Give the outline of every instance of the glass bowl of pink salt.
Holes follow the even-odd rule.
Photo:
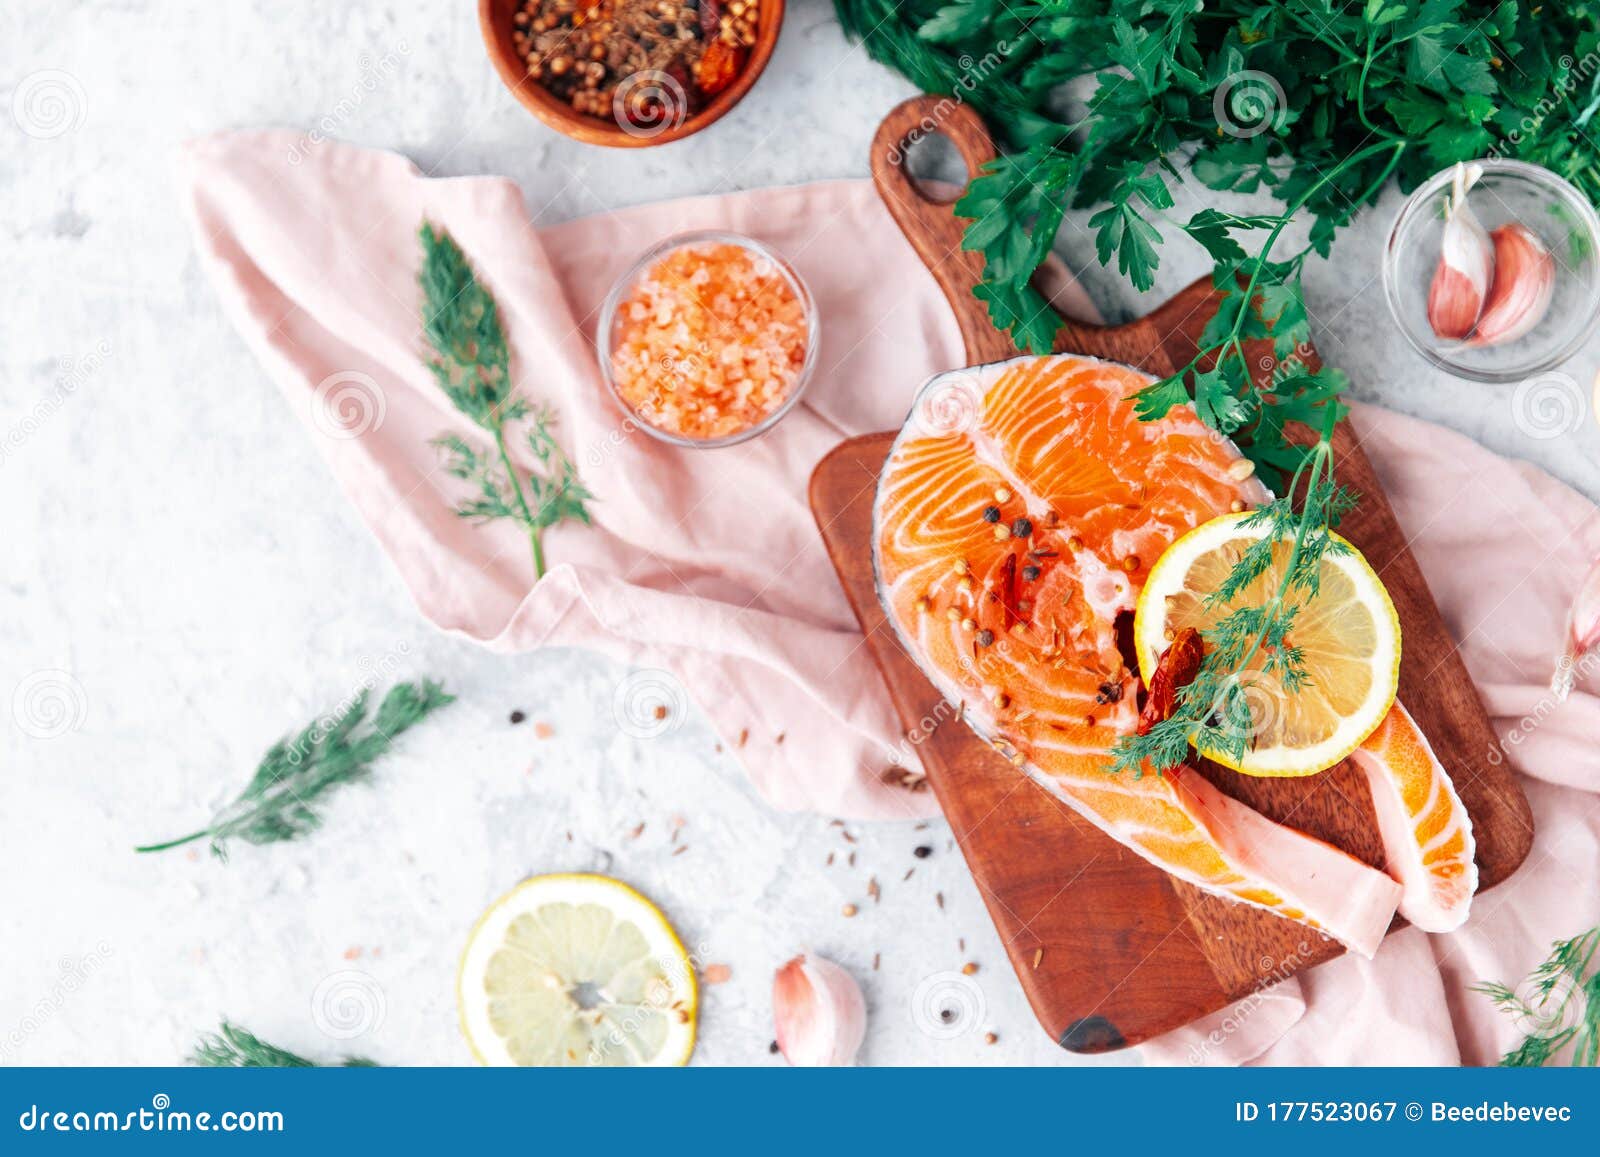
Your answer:
[[[674,236],[652,247],[617,281],[602,306],[595,342],[605,381],[621,407],[650,434],[674,445],[705,448],[733,445],[766,432],[796,405],[811,376],[818,350],[818,324],[811,294],[791,265],[769,248],[749,238],[730,233],[707,231]]]

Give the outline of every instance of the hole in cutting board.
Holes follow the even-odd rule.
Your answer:
[[[957,147],[944,133],[936,131],[924,133],[920,131],[903,149],[905,170],[911,183],[926,200],[938,204],[951,204],[963,194],[968,182],[967,166]]]

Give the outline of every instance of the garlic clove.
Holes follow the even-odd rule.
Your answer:
[[[1494,268],[1495,252],[1490,236],[1466,202],[1467,192],[1481,175],[1481,167],[1457,164],[1453,177],[1453,189],[1448,203],[1439,261],[1431,284],[1427,306],[1428,321],[1436,336],[1444,340],[1462,340],[1468,337],[1478,321],[1489,292]]]
[[[1553,298],[1555,267],[1553,255],[1538,236],[1522,224],[1509,224],[1496,229],[1490,234],[1494,247],[1494,274],[1486,301],[1469,344],[1479,346],[1492,346],[1516,340],[1531,331],[1545,315]]]
[[[1591,567],[1579,589],[1568,615],[1564,648],[1551,681],[1551,690],[1558,701],[1566,700],[1576,681],[1576,666],[1586,653],[1600,643],[1600,559]]]
[[[791,1065],[802,1067],[849,1066],[853,1063],[865,1035],[866,1009],[861,990],[852,976],[839,966],[819,956],[802,954],[787,962],[775,975],[773,993],[775,1035],[781,1052]]]

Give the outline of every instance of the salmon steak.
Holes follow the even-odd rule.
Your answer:
[[[1137,727],[1140,680],[1123,654],[1132,614],[1148,570],[1174,540],[1212,517],[1261,505],[1272,498],[1230,440],[1206,426],[1189,406],[1177,406],[1157,422],[1138,419],[1131,395],[1155,380],[1130,367],[1073,354],[1023,358],[939,375],[923,386],[883,468],[874,507],[873,550],[879,597],[903,645],[969,728],[1097,828],[1173,876],[1211,892],[1303,923],[1370,957],[1389,928],[1404,892],[1401,882],[1324,842],[1269,819],[1184,767],[1157,774],[1110,773],[1112,746]],[[1368,779],[1387,793],[1397,838],[1419,829],[1430,795],[1414,742],[1406,744],[1410,770],[1391,776],[1378,749]],[[1436,880],[1407,858],[1423,891]]]

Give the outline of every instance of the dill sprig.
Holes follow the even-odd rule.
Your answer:
[[[156,852],[209,837],[212,854],[226,861],[226,842],[234,838],[258,845],[290,840],[317,830],[322,820],[317,808],[325,796],[344,785],[367,779],[373,763],[390,750],[396,737],[455,698],[430,679],[419,684],[401,683],[389,689],[368,726],[367,721],[368,689],[302,729],[298,734],[279,740],[263,756],[249,784],[237,798],[221,810],[207,827],[176,839],[136,848],[137,852]]]
[[[1532,972],[1524,984],[1526,997],[1504,984],[1487,982],[1474,986],[1474,990],[1489,996],[1493,1004],[1530,1029],[1524,1039],[1499,1060],[1502,1067],[1541,1067],[1570,1047],[1570,1065],[1592,1067],[1600,1063],[1600,971],[1588,971],[1600,950],[1600,926],[1573,938],[1554,943],[1549,957]]]
[[[266,1042],[241,1027],[224,1020],[216,1033],[202,1035],[189,1058],[189,1063],[196,1066],[226,1068],[283,1067],[293,1068],[314,1067],[376,1067],[376,1062],[363,1057],[347,1056],[332,1065],[314,1061]]]
[[[1158,773],[1183,763],[1191,745],[1203,753],[1218,753],[1238,763],[1252,746],[1254,728],[1248,695],[1256,679],[1274,679],[1285,694],[1299,693],[1309,681],[1301,652],[1288,641],[1298,611],[1319,594],[1321,561],[1350,549],[1333,531],[1356,502],[1354,494],[1334,482],[1331,437],[1344,406],[1333,400],[1325,408],[1322,436],[1302,459],[1282,496],[1252,512],[1240,525],[1267,528],[1266,534],[1245,550],[1220,585],[1205,598],[1208,610],[1227,607],[1270,569],[1286,541],[1290,545],[1281,580],[1264,603],[1233,608],[1202,634],[1207,649],[1195,679],[1177,691],[1172,715],[1141,734],[1124,735],[1113,749],[1112,772],[1153,770]],[[1304,494],[1298,510],[1294,507],[1296,493]]]
[[[529,536],[536,580],[546,572],[542,537],[544,529],[568,519],[591,524],[585,503],[593,497],[553,435],[554,415],[547,407],[535,407],[514,392],[507,339],[493,297],[477,278],[461,249],[449,235],[424,222],[419,234],[423,251],[421,274],[423,334],[432,354],[427,363],[439,385],[454,406],[491,436],[494,452],[484,452],[457,435],[447,434],[433,441],[445,454],[445,469],[450,475],[472,483],[477,495],[458,504],[457,514],[479,522],[508,517],[523,527]],[[508,425],[526,420],[526,443],[539,465],[539,471],[522,475],[513,464],[508,449]]]

